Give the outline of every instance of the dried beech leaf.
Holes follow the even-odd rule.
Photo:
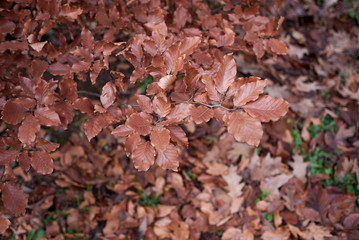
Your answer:
[[[138,95],[136,96],[137,98],[137,102],[140,106],[141,110],[147,113],[151,113],[153,112],[152,103],[150,98],[144,95]]]
[[[227,54],[229,55],[225,55],[221,64],[214,80],[215,80],[215,85],[218,91],[222,94],[224,94],[227,90],[230,85],[234,82],[236,75],[237,71],[236,68],[236,64],[231,54]]]
[[[11,223],[7,218],[1,217],[0,218],[0,234],[4,234],[7,229],[8,229],[11,224]]]
[[[47,41],[43,41],[45,42],[39,42],[30,44],[31,48],[33,48],[35,51],[40,52],[41,52],[44,46],[46,45]]]
[[[69,65],[60,63],[61,62],[56,62],[48,67],[48,70],[51,74],[56,75],[66,75],[70,73],[71,67]]]
[[[40,107],[42,108],[37,108],[35,111],[35,117],[39,120],[41,125],[49,127],[53,126],[57,126],[61,125],[61,122],[59,116],[54,110],[50,109],[47,107]]]
[[[138,145],[140,144],[141,138],[139,134],[133,134],[126,138],[124,145],[125,145],[125,151],[127,156],[130,156]]]
[[[36,141],[36,148],[49,152],[55,151],[60,145],[58,143],[50,142],[42,138],[38,138]]]
[[[15,125],[21,122],[25,117],[27,113],[27,109],[22,105],[9,100],[10,101],[7,101],[4,107],[4,109],[2,113],[3,117],[1,118],[7,123]]]
[[[15,161],[16,158],[18,154],[18,151],[14,150],[2,150],[4,151],[0,151],[0,164],[3,165],[10,164]]]
[[[243,142],[247,143],[251,145],[258,146],[260,142],[261,138],[263,134],[263,131],[261,123],[259,120],[253,118],[246,113],[245,112],[237,111],[238,112],[229,113],[229,117],[227,122],[228,126],[228,132],[235,137],[235,139],[239,142]]]
[[[197,36],[195,37],[186,37],[181,43],[179,48],[180,52],[180,56],[181,55],[185,54],[187,56],[193,53],[194,51],[199,45],[201,41],[201,38]]]
[[[116,99],[116,91],[117,93],[116,87],[114,83],[110,81],[105,84],[102,90],[102,93],[100,98],[102,105],[106,108],[110,107],[115,101]]]
[[[73,102],[78,99],[77,88],[77,83],[71,78],[63,78],[59,85],[62,97],[66,98],[68,101]]]
[[[40,129],[40,124],[38,119],[33,116],[34,115],[28,114],[30,115],[27,115],[19,128],[18,135],[19,140],[24,144],[29,145],[34,142],[35,138],[36,138],[36,134]]]
[[[150,138],[152,145],[158,150],[162,150],[169,144],[170,140],[170,132],[169,130],[164,128],[161,131],[159,128],[155,128],[151,133]]]
[[[44,174],[51,174],[53,171],[53,161],[49,153],[44,151],[35,151],[31,152],[31,165],[33,169],[35,169],[37,173]]]
[[[174,171],[177,171],[179,165],[178,154],[177,148],[172,144],[168,144],[163,150],[158,150],[157,152],[157,156],[156,161],[157,165],[164,169],[170,169]]]
[[[128,118],[125,124],[134,130],[138,133],[144,136],[148,135],[149,134],[151,130],[152,116],[143,112],[139,113],[135,113],[131,114]]]
[[[29,155],[28,151],[23,151],[19,156],[18,160],[17,160],[21,168],[25,171],[29,171],[31,166],[31,159]]]
[[[220,97],[215,87],[214,82],[214,80],[211,75],[205,74],[203,76],[202,74],[201,81],[204,83],[207,94],[210,100],[219,102],[220,101]]]
[[[171,104],[168,102],[166,96],[156,95],[153,100],[153,108],[156,113],[161,117],[165,117],[166,115],[170,113],[171,109]]]
[[[167,91],[176,79],[176,76],[172,75],[167,75],[163,77],[159,80],[158,85],[160,87],[164,90]]]
[[[184,81],[187,87],[190,91],[190,92],[194,92],[197,86],[197,83],[200,77],[198,70],[193,66],[190,63],[186,63],[184,66],[185,73],[186,73]]]
[[[141,171],[147,171],[154,163],[154,159],[155,151],[153,147],[150,142],[146,141],[146,142],[139,144],[134,150],[132,155],[132,159],[134,163],[135,168]]]
[[[169,129],[171,138],[172,141],[178,144],[183,146],[188,147],[188,139],[185,133],[181,127],[177,126],[168,126],[167,129]]]
[[[61,123],[62,123],[61,128],[66,129],[67,129],[67,127],[72,121],[75,115],[75,113],[73,109],[73,106],[67,101],[59,101],[58,103],[57,101],[53,107],[53,108],[55,111],[59,116]]]
[[[28,196],[20,189],[10,184],[5,184],[3,188],[2,189],[2,200],[5,208],[12,213],[16,215],[20,214],[24,214],[25,212],[28,201]]]
[[[94,113],[94,106],[91,101],[90,99],[86,98],[79,98],[74,101],[73,106],[74,108],[79,110],[83,113],[92,114]]]
[[[212,118],[214,114],[213,110],[205,106],[200,106],[196,107],[193,105],[191,105],[190,110],[190,115],[195,123],[197,124],[201,124],[202,123],[207,122]]]
[[[89,141],[94,137],[98,135],[104,127],[106,127],[108,123],[107,121],[101,113],[100,115],[96,115],[89,118],[83,125],[85,133]]]
[[[276,54],[283,55],[287,55],[287,48],[285,44],[281,41],[277,39],[272,38],[268,40],[268,43],[267,43],[273,53],[274,52]]]
[[[266,85],[266,81],[264,80],[257,80],[259,81],[246,83],[239,87],[238,91],[235,94],[233,102],[235,106],[241,106],[247,103],[248,102],[256,100],[259,96],[261,94],[262,94]]]
[[[132,134],[133,131],[134,130],[126,125],[120,125],[114,129],[111,133],[112,134],[117,137],[124,137],[129,135]]]
[[[267,122],[271,120],[274,121],[278,120],[281,117],[285,115],[288,110],[289,104],[289,103],[282,99],[278,98],[274,98],[270,96],[267,95],[259,97],[256,101],[248,103],[244,106],[243,107],[246,112],[251,116],[260,120],[264,122]]]

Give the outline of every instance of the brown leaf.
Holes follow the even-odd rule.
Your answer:
[[[283,55],[287,55],[287,48],[285,44],[281,41],[277,39],[273,38],[272,38],[268,40],[268,43],[267,43],[273,53],[274,52],[276,54]]]
[[[37,173],[44,174],[51,174],[53,171],[53,161],[51,157],[48,152],[42,151],[35,151],[31,152],[31,166],[35,169]]]
[[[200,124],[204,122],[208,122],[213,116],[214,114],[213,110],[205,106],[200,106],[196,107],[193,105],[191,105],[190,110],[190,115],[195,123],[198,124]]]
[[[36,119],[33,115],[29,114],[30,115],[27,115],[19,128],[18,135],[19,140],[24,144],[29,145],[34,142],[35,138],[36,138],[36,134],[40,129],[40,124],[37,118]]]
[[[1,217],[0,218],[0,234],[4,234],[5,232],[9,227],[11,223],[7,218]]]
[[[124,137],[129,135],[132,134],[133,131],[134,130],[126,125],[120,125],[114,129],[111,133],[112,134],[116,136],[117,137]]]
[[[220,101],[220,97],[215,87],[214,82],[214,80],[211,75],[205,74],[203,76],[202,74],[201,81],[204,83],[207,94],[210,100],[219,102]]]
[[[77,88],[77,83],[72,79],[74,78],[63,78],[60,83],[59,86],[61,93],[62,97],[66,98],[68,101],[73,102],[78,99]]]
[[[235,106],[241,106],[247,103],[248,102],[256,100],[259,96],[259,94],[262,94],[266,85],[266,81],[262,80],[257,80],[256,82],[252,82],[246,83],[239,87],[235,94],[233,102]]]
[[[290,235],[290,233],[288,229],[286,228],[279,228],[275,230],[268,230],[263,233],[262,238],[264,240],[284,240],[289,239]]]
[[[57,63],[51,64],[48,68],[48,70],[51,74],[56,75],[66,75],[70,73],[71,67],[67,64],[63,64],[59,62],[55,62]]]
[[[29,170],[31,166],[31,161],[28,151],[23,151],[19,156],[18,160],[17,160],[21,168],[25,171],[29,171]]]
[[[10,164],[15,161],[16,158],[18,154],[18,151],[14,150],[5,150],[5,149],[2,151],[0,151],[0,163],[1,165]]]
[[[218,91],[222,94],[224,94],[227,90],[230,85],[234,82],[236,75],[237,71],[236,68],[236,64],[231,54],[227,54],[229,55],[225,55],[221,64],[214,80],[215,80],[215,85]]]
[[[40,42],[32,43],[30,44],[31,48],[33,48],[35,51],[40,52],[41,52],[44,46],[46,45],[47,41],[43,41],[45,42]]]
[[[60,145],[57,143],[46,141],[46,140],[42,138],[38,138],[36,141],[36,148],[38,148],[45,151],[50,152],[55,151]]]
[[[139,144],[134,150],[132,155],[132,159],[134,163],[135,168],[141,171],[147,171],[154,163],[154,159],[155,151],[153,147],[149,141],[146,141],[146,142]]]
[[[289,104],[289,103],[282,99],[278,98],[274,98],[270,96],[266,95],[258,98],[258,100],[249,103],[244,106],[243,107],[246,112],[251,116],[260,120],[264,122],[267,122],[271,120],[273,121],[277,121],[280,117],[284,116],[288,110]]]
[[[157,150],[162,150],[169,144],[170,140],[170,132],[168,129],[164,128],[161,130],[160,129],[156,127],[151,133],[150,137],[151,143]]]
[[[238,111],[229,114],[229,118],[227,123],[228,125],[228,132],[235,137],[235,139],[239,142],[245,142],[251,145],[258,146],[260,142],[261,138],[263,134],[263,130],[260,121],[249,116],[247,113]]]
[[[98,135],[104,127],[106,127],[108,123],[107,121],[102,114],[99,115],[91,116],[83,125],[85,133],[89,141],[94,137]]]
[[[140,144],[141,140],[140,135],[138,134],[133,134],[129,136],[126,139],[124,144],[125,146],[126,155],[129,156],[132,154],[136,147]]]
[[[94,106],[91,101],[90,99],[86,98],[79,98],[74,101],[73,106],[74,108],[79,110],[83,113],[92,114],[94,113]]]
[[[181,145],[187,147],[188,147],[188,139],[185,133],[181,127],[177,126],[168,126],[167,129],[169,129],[171,138],[171,140],[179,145]]]
[[[151,113],[153,112],[152,103],[150,98],[144,95],[138,95],[136,96],[137,98],[137,102],[140,106],[141,110],[147,113]]]
[[[263,41],[262,40],[258,40],[254,42],[253,47],[253,52],[255,53],[256,57],[260,59],[261,58],[264,56],[265,52],[263,44]]]
[[[5,184],[3,188],[2,189],[2,200],[5,208],[12,213],[17,215],[20,214],[24,214],[25,212],[28,201],[28,196],[20,189],[10,184]]]
[[[8,100],[5,105],[2,114],[3,115],[2,119],[7,123],[15,125],[19,123],[24,119],[27,114],[27,109],[22,105],[14,102],[10,100]]]
[[[35,111],[35,116],[39,121],[41,125],[49,127],[53,126],[57,126],[61,125],[61,122],[59,116],[54,110],[50,109],[47,107],[40,107],[42,108],[37,108]]]
[[[131,114],[128,118],[125,124],[134,130],[138,133],[144,136],[148,135],[149,134],[151,130],[152,116],[146,113],[142,112],[138,113],[135,113]]]
[[[178,154],[177,148],[172,144],[168,144],[164,149],[160,150],[157,151],[157,156],[156,161],[157,165],[164,169],[170,169],[174,171],[177,171],[179,165]]]
[[[195,37],[186,37],[181,43],[179,48],[180,52],[180,56],[181,55],[185,54],[187,56],[193,53],[195,48],[197,48],[199,45],[201,41],[201,38],[197,36]]]
[[[174,75],[167,75],[163,77],[159,80],[158,85],[160,87],[164,90],[167,91],[176,79],[176,76]]]
[[[345,218],[343,223],[344,227],[346,230],[357,229],[357,228],[359,225],[359,213],[353,213],[351,214]]]
[[[174,13],[173,22],[180,28],[184,27],[187,21],[190,22],[192,21],[191,16],[187,9],[180,5],[181,6],[177,7]]]
[[[1,34],[5,34],[6,35],[8,33],[12,34],[16,27],[16,24],[13,22],[8,20],[7,18],[3,17],[1,18],[0,19],[0,30]]]
[[[153,108],[156,113],[161,117],[165,117],[166,115],[170,113],[171,109],[171,104],[170,104],[165,96],[161,94],[157,94],[154,98],[152,102],[153,104]]]
[[[117,92],[115,84],[113,82],[109,81],[104,86],[102,90],[102,93],[100,98],[102,105],[106,108],[110,107],[115,101],[116,99],[116,92]]]

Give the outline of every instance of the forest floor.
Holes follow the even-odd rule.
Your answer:
[[[215,121],[196,127],[190,124],[186,125],[189,135],[190,147],[183,150],[179,171],[175,172],[154,166],[147,172],[138,172],[107,129],[100,133],[95,141],[89,142],[76,131],[71,133],[71,142],[64,142],[59,150],[51,154],[55,161],[54,173],[50,175],[40,175],[33,172],[25,173],[19,166],[12,169],[24,183],[24,191],[29,193],[29,206],[26,214],[12,219],[11,232],[5,239],[130,239],[310,239],[359,239],[359,65],[359,5],[354,1],[284,1],[279,14],[285,17],[279,38],[288,46],[288,55],[258,61],[255,56],[238,53],[234,55],[240,76],[257,76],[271,81],[265,91],[272,96],[283,98],[290,103],[289,113],[277,122],[264,124],[264,135],[258,148],[237,142]],[[75,121],[74,130],[79,125]]]

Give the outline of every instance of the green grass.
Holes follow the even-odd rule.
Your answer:
[[[256,203],[257,203],[257,202],[265,200],[269,193],[269,191],[270,190],[266,189],[259,195],[261,196],[253,201]]]

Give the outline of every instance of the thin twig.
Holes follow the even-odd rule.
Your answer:
[[[78,94],[84,94],[100,98],[101,96],[100,94],[91,92],[84,90],[80,90],[79,89]],[[129,104],[121,101],[117,101],[118,103],[126,106],[139,107],[139,105],[137,104]]]

